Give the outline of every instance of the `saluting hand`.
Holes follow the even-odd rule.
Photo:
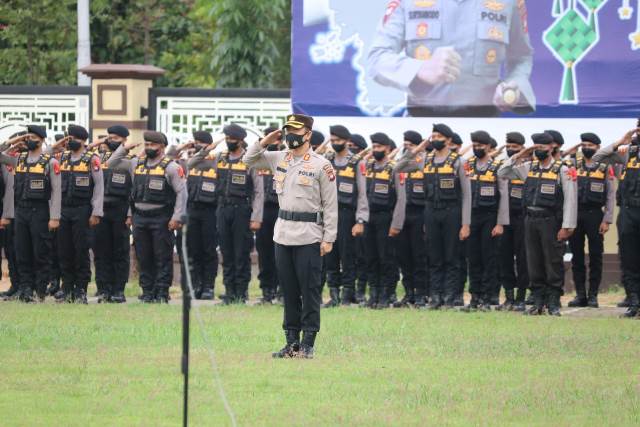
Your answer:
[[[276,130],[270,133],[261,140],[260,141],[261,146],[264,148],[281,140],[282,136],[282,131],[280,130]]]
[[[142,144],[144,142],[142,141],[136,141],[138,142],[132,141],[127,141],[123,146],[123,148],[127,151],[128,151]]]
[[[333,247],[333,243],[325,242],[321,242],[320,247],[320,256],[322,256],[322,257],[331,252]]]

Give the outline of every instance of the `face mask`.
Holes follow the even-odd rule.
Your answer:
[[[345,144],[332,144],[332,146],[333,150],[337,153],[341,153],[346,148]]]
[[[475,157],[479,158],[483,158],[486,154],[486,150],[481,148],[474,148],[473,151]]]
[[[279,150],[278,144],[271,144],[267,146],[267,151],[278,151],[278,148]]]
[[[110,151],[115,151],[121,145],[119,144],[121,143],[110,140],[107,140],[106,143],[107,146]]]
[[[286,134],[285,138],[287,145],[290,149],[295,149],[304,144],[304,135],[298,135],[290,133]]]
[[[154,159],[158,156],[159,152],[159,150],[157,149],[146,148],[145,151],[146,156],[150,159]]]
[[[432,140],[431,143],[432,148],[438,151],[443,149],[445,146],[445,140]]]
[[[82,143],[80,141],[76,140],[70,140],[68,143],[68,148],[72,151],[76,151],[78,150],[82,147]]]
[[[555,155],[559,152],[559,147],[554,147],[552,150],[552,155],[556,156]]]
[[[584,148],[583,147],[582,152],[585,158],[590,159],[592,158],[596,151],[595,149],[588,148]]]
[[[507,149],[506,152],[508,157],[511,157],[519,152],[519,150],[511,150]]]
[[[376,161],[380,161],[383,160],[386,154],[384,151],[373,151],[372,155]]]
[[[236,151],[240,143],[236,142],[227,142],[227,147],[230,152]]]
[[[550,152],[546,150],[535,150],[535,155],[538,160],[543,161],[549,156]]]
[[[33,140],[27,140],[26,142],[26,146],[29,151],[32,151],[38,148],[39,144],[39,141]]]

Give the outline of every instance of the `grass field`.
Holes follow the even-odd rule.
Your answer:
[[[640,425],[640,322],[608,318],[532,318],[506,313],[427,312],[411,310],[370,311],[354,307],[323,310],[323,326],[314,360],[271,360],[270,353],[282,346],[281,307],[237,307],[201,306],[206,326],[205,332],[216,349],[223,384],[239,425],[548,425]],[[87,426],[180,425],[182,381],[180,374],[181,310],[180,305],[27,305],[0,303],[0,422],[1,426],[28,425]],[[199,328],[194,321],[192,335],[191,425],[230,425],[213,383],[213,375]]]

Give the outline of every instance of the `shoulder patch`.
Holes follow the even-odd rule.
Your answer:
[[[92,165],[94,170],[96,171],[100,170],[101,166],[101,164],[100,159],[96,156],[94,155],[92,159]]]
[[[55,161],[54,159],[53,166],[55,175],[59,175],[60,173],[60,166],[56,159]]]
[[[401,1],[397,0],[391,0],[388,4],[386,8],[385,14],[383,18],[383,25],[385,25],[390,18],[398,7],[399,7]]]
[[[333,168],[331,164],[325,164],[325,166],[323,166],[323,170],[329,179],[331,181],[335,181],[336,178],[334,169]]]

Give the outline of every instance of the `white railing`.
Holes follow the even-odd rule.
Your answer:
[[[166,134],[170,142],[185,142],[192,139],[192,131],[203,130],[216,133],[221,130],[224,125],[231,123],[238,123],[255,135],[261,134],[263,129],[273,124],[282,125],[286,117],[291,111],[291,100],[287,98],[231,97],[200,97],[158,96],[156,100],[156,129]]]
[[[31,94],[6,94],[0,93],[0,123],[33,124],[40,124],[46,127],[50,137],[57,133],[63,133],[69,124],[77,124],[89,128],[90,116],[90,96],[81,94],[74,95],[52,94],[43,95]]]

